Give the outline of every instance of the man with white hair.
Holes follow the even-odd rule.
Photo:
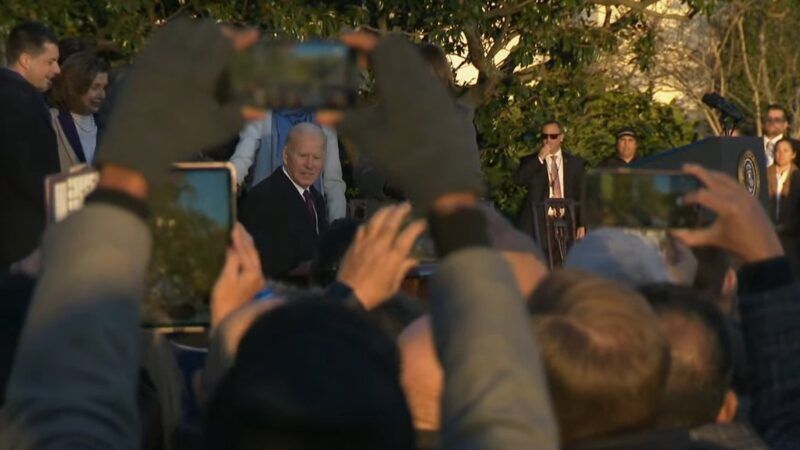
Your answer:
[[[321,128],[314,123],[298,123],[289,131],[283,153],[283,165],[279,167],[268,177],[248,192],[241,203],[239,219],[253,237],[261,258],[265,276],[273,278],[285,278],[311,260],[319,244],[319,236],[327,229],[328,223],[325,201],[314,185],[320,176],[325,158],[325,137]]]
[[[274,170],[282,164],[282,152],[289,132],[297,123],[314,122],[314,114],[307,110],[281,110],[277,111],[268,111],[265,117],[248,123],[239,135],[239,141],[230,161],[236,169],[237,183],[246,190],[251,189],[268,177]],[[321,127],[325,137],[325,159],[320,180],[314,184],[322,193],[326,201],[329,222],[346,217],[346,184],[343,179],[337,135],[335,129],[328,127]]]

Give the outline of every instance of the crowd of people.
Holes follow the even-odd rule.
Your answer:
[[[0,309],[1,376],[0,448],[290,449],[790,449],[800,447],[800,354],[797,342],[800,286],[773,221],[798,208],[779,196],[768,211],[731,176],[691,164],[682,169],[704,185],[683,199],[716,213],[707,228],[672,230],[669,251],[663,253],[640,234],[620,229],[587,230],[578,219],[575,242],[560,268],[551,270],[533,237],[537,219],[531,210],[519,229],[481,200],[485,193],[471,113],[452,96],[452,72],[441,70],[441,50],[411,45],[402,35],[343,34],[341,42],[369,56],[378,103],[338,113],[259,112],[217,97],[218,81],[234,54],[257,40],[255,31],[223,27],[211,21],[180,18],[156,32],[104,104],[110,67],[89,48],[60,59],[58,39],[40,23],[22,23],[7,38],[8,67],[0,70],[0,240]],[[211,291],[209,341],[196,372],[184,373],[181,366],[190,355],[164,335],[140,328],[140,304],[153,243],[148,220],[148,194],[173,162],[229,142],[241,132],[233,157],[238,182],[247,186],[224,265]],[[515,180],[528,187],[529,202],[577,197],[585,162],[562,149],[564,126],[553,120],[541,126],[542,151],[522,159]],[[389,190],[406,200],[380,207],[362,222],[344,220],[335,204],[339,134],[363,155],[362,168],[385,195]],[[83,208],[45,231],[42,178],[78,163],[96,164],[100,181]],[[768,110],[770,192],[794,192],[793,141],[778,138],[789,118]],[[437,269],[419,299],[401,291],[406,275],[420,263],[413,249],[424,232],[436,244]],[[619,167],[636,159],[636,132],[626,128],[617,133],[617,152],[606,164]],[[277,282],[307,264],[313,286],[291,286]]]

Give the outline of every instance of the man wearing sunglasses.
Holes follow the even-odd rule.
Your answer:
[[[783,106],[776,104],[772,104],[767,107],[766,117],[764,119],[764,128],[765,151],[768,167],[774,163],[774,148],[776,143],[788,134],[791,123],[787,111]]]
[[[562,125],[557,120],[550,120],[543,125],[540,133],[541,147],[538,153],[521,158],[519,167],[514,175],[514,182],[528,188],[528,194],[519,216],[519,227],[531,236],[535,236],[534,216],[532,207],[534,203],[539,204],[549,199],[571,199],[577,201],[580,195],[581,183],[585,169],[585,161],[581,158],[566,152],[562,148],[564,133]],[[585,228],[581,224],[576,204],[576,221],[578,226],[576,238],[580,239],[585,233]],[[542,236],[545,232],[544,214],[536,214],[539,218],[539,231]]]

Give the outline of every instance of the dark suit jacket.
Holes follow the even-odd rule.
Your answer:
[[[796,274],[800,274],[800,170],[793,165],[780,193],[777,193],[777,167],[773,165],[767,168],[767,175],[770,203],[769,214],[777,230],[787,258]],[[777,198],[780,194],[780,206],[779,215],[776,215]]]
[[[615,150],[615,153],[605,159],[601,162],[599,166],[605,168],[620,168],[628,166],[631,163],[635,162],[639,159],[638,156],[634,156],[634,157],[630,162],[626,162],[621,158],[618,155]]]
[[[542,202],[549,198],[549,179],[546,165],[539,161],[538,154],[533,154],[521,158],[519,167],[513,177],[515,183],[527,187],[528,191],[525,201],[520,210],[518,225],[523,231],[535,238],[534,231],[532,202]],[[579,201],[581,192],[581,184],[585,170],[585,161],[579,157],[562,150],[564,184],[563,189],[564,198]],[[579,208],[576,212],[578,225],[581,226]],[[540,223],[540,232],[544,233],[543,224]]]
[[[773,221],[778,227],[779,231],[791,231],[796,233],[800,227],[800,171],[796,166],[792,166],[780,193],[777,193],[777,169],[774,164],[767,169],[768,186],[770,199],[770,209],[769,213]],[[776,217],[777,195],[781,195],[780,208],[780,216]]]
[[[46,175],[59,172],[60,168],[55,134],[52,129],[50,114],[42,95],[20,75],[7,69],[0,69],[0,271],[5,270],[10,264],[23,258],[38,247],[46,218],[45,210],[44,179]]]
[[[270,176],[248,191],[239,208],[239,219],[253,237],[261,258],[262,268],[265,276],[275,279],[286,278],[289,272],[302,262],[311,260],[318,250],[319,238],[315,230],[304,201],[291,181],[279,166]],[[325,203],[320,193],[312,185],[311,189],[318,217],[320,235],[327,229],[328,223]]]

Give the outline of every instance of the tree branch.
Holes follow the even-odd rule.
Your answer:
[[[737,27],[744,71],[749,84],[752,90],[753,101],[755,108],[754,114],[758,135],[762,134],[760,117],[761,117],[761,101],[758,84],[753,76],[748,59],[748,53],[743,24],[743,17],[739,17],[737,23]]]
[[[655,18],[685,21],[689,19],[686,15],[669,13],[660,13],[649,9],[649,7],[656,3],[659,0],[644,0],[640,1],[632,0],[592,0],[592,3],[601,6],[607,6],[626,7]]]
[[[519,12],[526,6],[530,4],[534,3],[535,0],[524,0],[519,3],[514,5],[509,5],[486,11],[483,16],[487,19],[493,19],[510,16],[515,14]]]

